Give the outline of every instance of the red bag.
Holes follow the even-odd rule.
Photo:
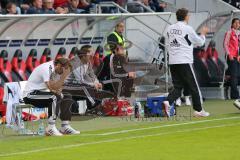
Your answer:
[[[114,99],[105,99],[103,102],[103,110],[105,114],[105,115],[112,116],[128,116],[133,114],[133,107],[131,106],[129,101],[125,99],[118,100]]]

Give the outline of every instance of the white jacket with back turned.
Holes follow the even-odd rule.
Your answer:
[[[178,23],[169,26],[167,30],[168,41],[167,46],[168,44],[169,63],[170,65],[173,64],[192,64],[193,62],[193,46],[203,46],[205,42],[205,36],[203,35],[197,35],[197,34],[192,27],[188,25],[185,22],[181,21],[176,22]]]

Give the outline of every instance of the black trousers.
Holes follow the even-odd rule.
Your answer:
[[[89,86],[79,85],[74,85],[70,86],[65,86],[63,90],[64,93],[67,93],[73,96],[75,100],[79,100],[86,99],[87,101],[87,105],[88,109],[90,109],[94,108],[102,102],[102,99],[107,98],[112,98],[116,96],[112,93],[107,91],[101,90],[97,90],[94,88]]]
[[[134,79],[126,77],[122,77],[124,78],[117,78],[120,79],[122,82],[122,86],[120,96],[123,97],[131,97],[131,94],[133,89]],[[120,84],[114,83],[111,84],[113,88],[113,93],[114,91],[115,95],[117,95],[118,89],[118,85]]]
[[[71,119],[71,107],[74,101],[72,100],[72,96],[66,93],[63,93],[63,97],[62,97],[51,92],[47,92],[39,91],[36,90],[28,95],[27,97],[24,97],[24,101],[26,104],[30,104],[36,106],[34,107],[43,108],[48,108],[48,117],[55,116],[57,116],[53,118],[57,118],[58,117],[60,111],[60,119],[63,121],[70,121]]]
[[[189,90],[187,86],[184,86],[183,93],[184,96],[189,96],[190,94]]]
[[[192,97],[193,106],[194,110],[199,111],[203,110],[202,109],[202,98],[201,93],[193,68],[191,64],[173,64],[175,65],[170,65],[170,70],[172,78],[174,89],[172,92],[170,92],[167,98],[167,99],[171,105],[175,100],[181,96],[182,89],[186,86],[189,90],[190,94]]]
[[[239,63],[235,57],[233,60],[231,60],[227,59],[228,69],[230,76],[230,81],[231,93],[230,95],[231,99],[238,99],[239,97],[239,92],[237,87],[238,83],[238,79],[239,67]]]

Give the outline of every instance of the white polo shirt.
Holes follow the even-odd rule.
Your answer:
[[[35,68],[28,79],[23,93],[23,97],[25,97],[30,93],[35,90],[46,90],[48,89],[46,83],[47,82],[50,80],[50,76],[52,72],[53,70],[54,72],[54,65],[53,61],[49,61],[49,62],[44,63]]]

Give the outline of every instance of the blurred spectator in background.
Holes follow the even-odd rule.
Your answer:
[[[117,4],[123,7],[126,5],[127,1],[128,0],[115,0]]]
[[[94,7],[93,6],[91,2],[91,1],[84,0],[80,0],[79,3],[78,8],[84,10],[85,13],[90,13],[90,8]]]
[[[2,14],[2,10],[1,3],[0,4],[0,14]]]
[[[43,0],[43,7],[42,5],[43,9],[43,13],[46,14],[55,14],[56,13],[54,8],[53,7],[54,0]]]
[[[85,13],[85,10],[81,9],[78,8],[79,2],[79,0],[68,0],[68,2],[66,6],[67,10],[68,8],[68,13],[75,13],[76,14]]]
[[[144,11],[143,7],[138,4],[134,3],[135,2],[141,2],[141,0],[128,0],[127,9],[129,12],[134,13],[140,13]]]
[[[165,10],[163,9],[167,7],[167,4],[163,2],[160,3],[158,0],[128,0],[128,11],[132,12],[133,13],[145,12],[149,12],[149,11],[136,3],[133,2],[139,2],[141,3],[148,8],[156,12],[162,12]]]
[[[30,7],[30,5],[28,4],[30,4],[32,0],[15,0],[15,4],[16,3],[18,7],[20,7],[22,15],[23,14],[27,13],[26,12]]]
[[[15,3],[9,2],[6,7],[6,14],[12,15],[13,14],[17,14],[17,7]]]
[[[150,0],[142,0],[142,2],[147,8],[151,9],[150,2]],[[143,12],[149,12],[145,9],[143,9]]]
[[[142,0],[142,3],[147,7],[156,12],[164,12],[164,8],[168,7],[167,6],[167,4],[165,3],[159,3],[159,1],[157,0]],[[145,9],[144,12],[147,12]]]
[[[16,10],[17,14],[21,14],[22,12],[22,14],[26,13],[26,10],[30,8],[29,7],[30,0],[1,0],[2,9],[3,8],[5,9],[5,13],[7,13],[6,8],[7,8],[7,4],[10,2],[14,3],[16,6]]]
[[[43,12],[42,6],[43,4],[42,0],[33,0],[32,4],[28,10],[27,10],[26,14],[42,14]]]
[[[67,5],[68,1],[69,0],[54,0],[54,8],[61,7]]]
[[[149,3],[150,6],[153,11],[158,12],[164,12],[164,8],[168,7],[167,6],[167,4],[163,2],[159,3],[159,1],[157,0],[150,0]]]
[[[238,8],[240,8],[240,0],[222,0],[225,1],[227,3],[228,3]]]
[[[66,8],[58,7],[55,9],[54,10],[53,3],[54,5],[54,0],[43,0],[43,13],[46,14],[56,14],[54,13],[59,14],[64,14],[68,13],[68,9]]]
[[[2,14],[6,14],[6,7],[9,2],[9,0],[2,0],[0,1],[2,10]]]

